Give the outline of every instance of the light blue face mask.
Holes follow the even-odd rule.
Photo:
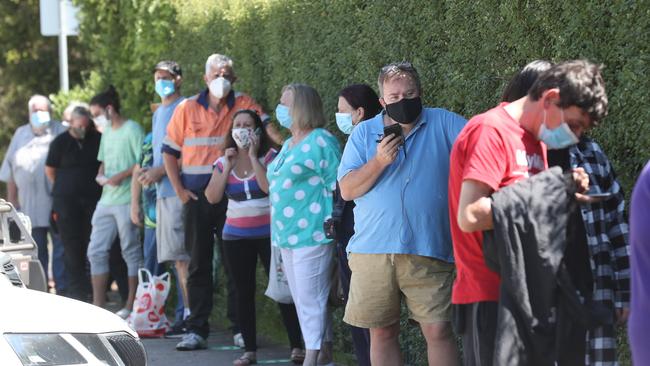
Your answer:
[[[288,129],[291,127],[292,123],[292,119],[290,113],[290,111],[288,107],[281,104],[278,104],[275,111],[276,117],[276,118],[280,124],[282,126]]]
[[[341,131],[342,132],[347,135],[351,134],[352,131],[354,127],[351,113],[337,113],[335,114],[336,122],[338,127]]]
[[[579,139],[571,130],[569,126],[566,122],[562,122],[557,128],[549,129],[546,126],[546,113],[544,110],[544,120],[541,126],[539,134],[539,139],[544,142],[550,150],[562,149],[578,143]],[[562,120],[564,121],[564,115],[561,109]]]
[[[30,122],[34,128],[39,129],[44,127],[47,126],[51,119],[50,113],[46,111],[35,111],[37,112],[33,112],[30,116]]]
[[[162,98],[164,98],[174,93],[175,91],[175,87],[174,82],[170,80],[160,79],[155,82],[155,90],[158,95]]]

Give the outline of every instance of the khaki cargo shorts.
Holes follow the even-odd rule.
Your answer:
[[[434,258],[415,255],[393,254],[366,254],[350,253],[349,258],[349,266],[352,272],[349,297],[345,312],[344,321],[351,325],[364,328],[379,328],[388,326],[399,322],[401,298],[404,297],[412,319],[420,323],[430,323],[451,321],[451,296],[452,286],[455,275],[455,267],[453,263],[448,263]]]
[[[157,221],[156,228],[157,252],[157,259],[159,263],[171,261],[190,261],[190,256],[185,246],[185,235],[183,221],[183,205],[180,199],[176,196],[161,198],[156,200],[156,217]]]

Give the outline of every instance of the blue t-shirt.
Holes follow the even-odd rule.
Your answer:
[[[152,121],[152,131],[153,137],[152,141],[153,147],[153,167],[158,167],[163,165],[162,150],[162,145],[166,134],[167,126],[173,114],[175,109],[181,101],[185,99],[184,97],[180,97],[175,101],[168,105],[160,105],[153,114]],[[174,190],[167,176],[165,174],[157,184],[157,197],[160,198],[172,197],[176,195]]]
[[[370,254],[410,254],[432,257],[453,263],[453,256],[449,225],[448,196],[449,157],[454,141],[466,123],[463,117],[443,109],[425,108],[415,126],[408,136],[395,161],[386,168],[369,191],[355,200],[354,216],[355,220],[354,233],[347,247],[348,252]],[[355,127],[346,145],[338,171],[338,181],[351,171],[362,167],[376,155],[377,142],[383,135],[383,113]]]

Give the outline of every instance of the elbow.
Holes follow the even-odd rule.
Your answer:
[[[475,225],[461,217],[457,220],[457,222],[459,227],[462,232],[469,233],[476,231]]]
[[[219,200],[217,200],[216,194],[213,193],[206,190],[204,193],[207,200],[210,204],[215,204],[219,202]]]
[[[340,185],[340,193],[343,200],[347,201],[351,201],[355,199],[356,198],[349,189],[345,189],[343,185]]]
[[[349,183],[347,178],[349,178],[347,176],[342,178],[339,182],[339,190],[342,198],[346,201],[351,201],[357,198],[352,187],[348,187],[347,183]]]

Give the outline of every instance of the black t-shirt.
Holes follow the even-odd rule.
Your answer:
[[[564,260],[570,275],[576,287],[583,296],[590,296],[592,291],[593,281],[590,265],[586,231],[580,208],[579,207],[571,212],[567,226],[567,246],[565,250]],[[548,150],[547,154],[549,167],[558,166],[566,173],[571,172],[569,148],[555,150]]]
[[[53,197],[63,197],[67,198],[76,197],[84,199],[97,201],[101,195],[101,188],[95,180],[100,163],[97,158],[101,138],[101,134],[95,130],[89,130],[83,140],[78,140],[71,136],[69,132],[62,133],[52,141],[45,165],[56,169],[55,180],[52,192]]]

